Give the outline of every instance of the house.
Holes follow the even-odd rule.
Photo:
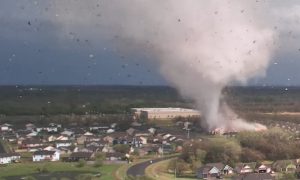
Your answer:
[[[117,125],[117,123],[113,123],[109,126],[114,129],[115,129]]]
[[[94,132],[103,132],[103,133],[107,131],[107,130],[111,128],[108,126],[91,126],[90,128],[89,126],[89,131]]]
[[[82,135],[87,136],[93,136],[94,134],[90,132],[86,132]]]
[[[61,124],[53,123],[49,123],[49,127],[53,127],[62,128],[62,125]]]
[[[224,164],[220,162],[218,163],[210,163],[206,164],[206,166],[215,167],[220,171],[220,174],[229,175],[234,173],[234,172],[232,167],[228,165],[224,165]]]
[[[101,151],[105,153],[108,153],[115,152],[115,149],[114,151],[113,147],[106,145],[102,148],[102,150]]]
[[[99,150],[103,148],[102,147],[92,146],[94,145],[90,146],[89,146],[85,148],[85,151],[90,152],[96,152],[101,151]]]
[[[267,173],[246,173],[248,174],[243,174],[239,176],[236,178],[234,179],[237,180],[274,180],[275,178],[269,174]]]
[[[61,135],[65,136],[69,136],[69,137],[74,135],[74,132],[69,130],[65,130],[59,134],[61,134]]]
[[[215,167],[220,171],[220,174],[223,174],[223,170],[225,166],[223,163],[219,162],[220,163],[207,163],[206,166]]]
[[[197,178],[201,179],[216,178],[220,176],[221,175],[221,171],[217,168],[213,166],[208,166],[206,165],[201,167],[197,170],[196,175],[197,173]]]
[[[21,157],[20,154],[16,153],[1,153],[0,156],[0,164],[7,164],[18,161],[18,159],[19,161]]]
[[[74,152],[70,155],[69,160],[70,161],[78,161],[82,159],[82,160],[86,160],[86,161],[90,160],[94,157],[94,153],[88,152]]]
[[[89,142],[85,142],[85,147],[93,146],[97,147],[101,147],[101,148],[105,146],[107,144],[103,141],[93,141]]]
[[[113,153],[106,153],[106,160],[112,161],[116,161],[119,160],[119,161],[123,159],[125,156],[125,154],[119,152],[115,152]]]
[[[174,148],[170,145],[166,144],[163,144],[162,146],[158,148],[158,153],[161,154],[169,154],[174,152]]]
[[[112,132],[114,133],[110,133],[110,134],[105,136],[104,138],[103,136],[103,140],[111,144],[112,144],[115,139],[118,138],[122,137],[123,138],[127,137],[127,133],[125,132]]]
[[[26,139],[22,141],[21,146],[21,148],[32,148],[39,147],[43,146],[43,142],[40,141],[42,140],[31,138],[30,139]]]
[[[148,130],[151,134],[155,134],[156,130],[155,128],[149,128]]]
[[[141,136],[139,137],[138,138],[141,143],[141,144],[146,145],[147,143],[148,137]]]
[[[59,140],[55,142],[55,144],[56,148],[63,147],[68,147],[72,146],[73,142],[69,140]]]
[[[48,142],[52,142],[56,140],[58,138],[56,136],[52,135],[47,138]]]
[[[0,125],[0,131],[4,132],[5,131],[12,131],[12,125],[7,123]]]
[[[65,141],[66,141],[70,139],[69,136],[61,135],[56,138],[56,140],[62,141],[60,140]]]
[[[247,163],[249,164],[238,164],[234,170],[235,170],[235,172],[239,174],[250,173],[254,172],[254,168],[255,166],[254,162],[253,164],[251,163]]]
[[[172,135],[168,133],[169,134],[163,134],[163,136],[162,136],[164,140],[168,139],[171,135],[172,137]]]
[[[44,148],[43,149],[43,150],[52,151],[57,151],[55,150],[57,149],[52,146],[48,146]]]
[[[277,172],[295,172],[297,167],[296,166],[296,162],[292,160],[278,160],[276,161],[272,164],[272,168]]]
[[[137,148],[137,150],[139,154],[139,156],[144,156],[151,153],[157,152],[157,147],[151,146],[147,146],[145,147]],[[134,150],[130,150],[133,152],[134,152]]]
[[[76,147],[59,147],[58,149],[61,155],[62,154],[71,154],[73,152],[77,152],[78,148]]]
[[[25,136],[29,138],[34,137],[38,135],[38,132],[33,131],[29,133]]]
[[[35,151],[33,154],[33,158],[32,156],[33,162],[44,161],[59,161],[60,157],[60,153],[57,151],[53,151],[42,150],[38,151]]]
[[[2,138],[4,141],[4,139],[8,141],[9,142],[16,142],[17,141],[17,137],[18,135],[14,133],[10,133],[12,132],[8,133],[2,134]]]
[[[37,127],[35,125],[31,123],[27,123],[25,126],[26,131],[27,130],[31,130],[31,131],[35,129]]]
[[[134,128],[130,128],[126,130],[126,133],[131,136],[134,136],[134,134],[136,130]]]
[[[258,164],[256,167],[256,172],[261,173],[271,173],[272,172],[271,165],[263,164]]]
[[[103,139],[99,136],[92,135],[94,136],[87,136],[86,140],[87,142],[94,141],[100,141]]]
[[[224,169],[223,167],[223,172],[221,172],[225,175],[229,175],[234,173],[234,169],[228,165],[225,165]]]
[[[83,135],[82,135],[76,139],[78,145],[83,145],[85,142],[87,138],[87,136]]]
[[[115,130],[111,128],[107,130],[106,133],[109,133],[107,134],[115,132]]]
[[[50,123],[48,126],[44,127],[37,127],[36,130],[38,132],[45,131],[49,133],[56,133],[60,130],[62,126],[60,124]]]

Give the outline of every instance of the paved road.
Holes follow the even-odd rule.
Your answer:
[[[150,165],[153,163],[154,163],[165,160],[173,157],[163,157],[165,158],[160,158],[152,160],[152,163],[150,163],[150,160],[145,162],[144,162],[134,165],[127,170],[127,175],[130,176],[144,176],[145,174],[145,169]]]

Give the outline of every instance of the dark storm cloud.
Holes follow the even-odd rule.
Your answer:
[[[56,4],[50,1],[20,1],[13,0],[9,1],[1,1],[0,10],[0,74],[0,84],[164,84],[163,80],[153,68],[152,64],[146,64],[140,61],[144,57],[135,56],[129,57],[125,54],[117,53],[115,49],[108,48],[105,42],[92,38],[84,33],[78,33],[76,29],[65,30],[58,19],[60,15],[52,12]]]
[[[111,36],[99,35],[99,30],[103,30],[103,23],[105,23],[106,19],[110,19],[103,9],[103,3],[109,5],[111,1],[99,1],[95,0],[85,1],[77,1],[61,0],[57,1],[11,0],[2,0],[0,4],[0,84],[113,84],[165,84],[163,78],[161,78],[154,65],[146,62],[150,57],[145,58],[142,53],[130,54],[120,51],[114,39],[119,37],[116,35]],[[276,21],[272,22],[272,27],[278,31],[284,31],[281,38],[276,43],[280,44],[278,50],[273,58],[276,64],[272,63],[269,67],[266,77],[262,79],[252,81],[251,84],[281,84],[285,85],[289,84],[296,85],[300,84],[299,72],[300,64],[299,59],[300,55],[299,34],[299,24],[298,1],[276,1],[260,5],[269,8],[272,13],[278,15]],[[247,8],[242,12],[247,14]]]

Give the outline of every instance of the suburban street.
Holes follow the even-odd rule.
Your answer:
[[[173,157],[162,157],[164,158],[160,158],[152,160],[152,163],[150,163],[150,160],[145,162],[140,163],[133,166],[128,169],[127,174],[129,176],[144,176],[145,174],[145,169],[152,164],[161,161],[171,158]]]

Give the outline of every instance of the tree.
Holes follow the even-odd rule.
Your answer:
[[[208,141],[206,149],[207,154],[205,158],[205,162],[209,163],[210,162],[221,162],[234,166],[236,162],[239,162],[241,153],[241,148],[238,142],[231,140],[226,139],[224,138],[218,137],[216,138],[210,138]]]
[[[248,148],[242,148],[241,159],[242,162],[256,162],[261,161],[266,159],[266,156],[262,153],[261,152],[254,149]]]
[[[129,145],[125,144],[118,144],[113,147],[115,151],[122,153],[128,153],[130,149]]]

